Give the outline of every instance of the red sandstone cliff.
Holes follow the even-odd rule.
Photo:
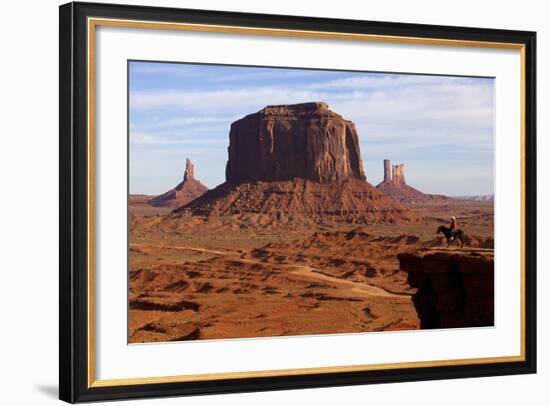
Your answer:
[[[403,253],[397,255],[400,265],[400,270],[407,272],[409,285],[418,289],[417,293],[412,298],[416,310],[421,321],[421,328],[444,328],[490,326],[494,325],[494,251],[490,249],[421,249],[414,253]]]
[[[229,134],[230,140],[226,177],[228,182],[273,181],[281,181],[299,178],[321,183],[327,183],[351,178],[365,181],[359,146],[358,136],[354,123],[331,111],[326,103],[313,102],[291,105],[268,106],[258,112],[247,116],[233,123]]]

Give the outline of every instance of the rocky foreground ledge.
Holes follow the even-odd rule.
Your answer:
[[[490,326],[494,325],[494,251],[490,249],[421,249],[416,252],[398,254],[400,269],[408,273],[408,283],[419,290],[413,297],[413,302],[423,329]]]

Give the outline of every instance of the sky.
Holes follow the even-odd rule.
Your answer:
[[[390,159],[393,164],[404,163],[407,184],[427,193],[440,193],[452,196],[492,194],[494,185],[494,79],[480,78],[364,72],[292,69],[130,61],[129,66],[129,127],[130,193],[156,195],[171,189],[182,181],[186,157],[195,163],[195,177],[211,189],[224,181],[230,124],[235,121],[268,105],[323,101],[328,103],[331,110],[354,122],[358,132],[362,157],[367,180],[376,186],[383,178],[383,159]]]

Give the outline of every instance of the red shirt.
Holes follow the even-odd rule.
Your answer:
[[[450,228],[451,230],[458,229],[458,224],[456,220],[452,220],[450,224]]]

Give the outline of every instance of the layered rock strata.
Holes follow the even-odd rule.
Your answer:
[[[477,327],[494,325],[494,251],[490,249],[481,249],[421,249],[414,253],[403,253],[397,255],[400,265],[400,270],[408,272],[408,284],[419,289],[413,297],[414,306],[421,321],[421,328],[427,329],[436,328]]]
[[[268,106],[258,112],[247,116],[233,123],[229,135],[230,141],[226,174],[227,181],[237,183],[259,181],[284,181],[299,178],[321,183],[327,183],[347,179],[366,180],[361,159],[358,137],[354,123],[331,111],[325,102],[312,102],[290,105]]]

